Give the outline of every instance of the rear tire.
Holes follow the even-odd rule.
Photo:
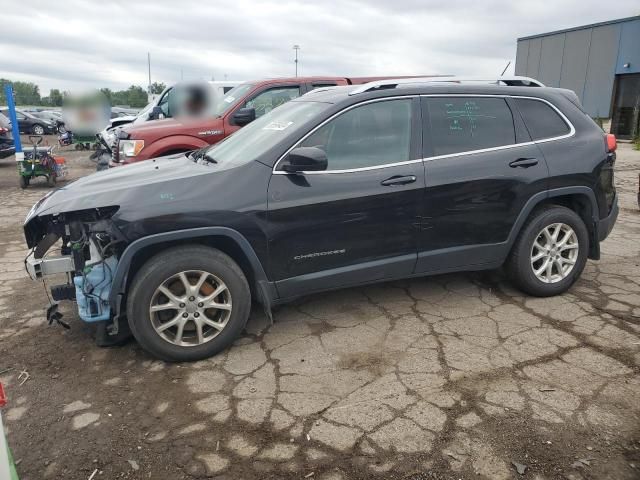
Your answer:
[[[34,124],[36,125],[33,125],[31,130],[34,135],[44,135],[45,131],[43,126],[39,124]]]
[[[506,270],[510,278],[519,289],[533,296],[544,297],[557,295],[566,292],[580,276],[585,266],[589,248],[589,236],[586,226],[579,215],[566,207],[552,205],[534,212],[522,228],[517,238],[506,264]]]
[[[136,274],[128,293],[127,314],[132,333],[143,348],[155,356],[167,361],[195,361],[212,356],[229,346],[242,331],[245,326],[250,312],[251,300],[249,285],[242,270],[229,256],[218,250],[203,246],[194,245],[170,248],[156,255],[146,262]],[[185,278],[189,285],[185,285]]]

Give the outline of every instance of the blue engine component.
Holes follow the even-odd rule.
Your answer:
[[[74,276],[74,281],[76,292],[76,300],[78,307],[80,317],[86,322],[92,322],[109,320],[111,315],[109,303],[109,298],[113,277],[118,262],[116,258],[112,256],[101,262],[87,267],[87,272],[83,275]]]

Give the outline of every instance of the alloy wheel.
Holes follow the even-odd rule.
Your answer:
[[[227,324],[232,313],[232,302],[230,290],[221,279],[209,272],[197,270],[191,270],[178,273],[165,280],[155,291],[151,299],[149,310],[150,321],[157,334],[166,341],[175,345],[185,347],[197,346],[208,342],[220,334]]]
[[[35,125],[33,129],[34,134],[39,135],[43,135],[44,133],[44,129],[43,127],[39,125]]]
[[[578,238],[572,227],[564,223],[555,223],[547,226],[540,231],[532,245],[530,258],[531,266],[536,277],[541,281],[545,283],[556,283],[561,281],[567,277],[573,269],[578,257],[579,247]]]

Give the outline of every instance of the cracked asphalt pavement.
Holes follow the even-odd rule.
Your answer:
[[[303,298],[276,310],[272,326],[255,306],[245,333],[231,349],[209,360],[188,364],[167,364],[149,357],[134,341],[118,348],[100,349],[93,342],[91,329],[80,321],[72,303],[62,308],[71,330],[47,325],[43,314],[47,301],[43,286],[28,279],[22,266],[26,250],[20,226],[28,210],[48,189],[41,183],[20,191],[13,158],[0,161],[0,377],[8,392],[9,404],[2,413],[22,479],[134,479],[301,479],[338,480],[361,479],[635,479],[640,478],[640,220],[636,198],[640,153],[620,144],[615,174],[622,210],[610,238],[603,243],[601,261],[589,261],[580,281],[565,295],[543,299],[528,297],[511,287],[501,272],[465,273],[386,283]],[[90,173],[94,168],[86,153],[66,152],[73,178]]]

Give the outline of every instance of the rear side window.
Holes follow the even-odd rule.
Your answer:
[[[434,156],[451,154],[515,144],[515,131],[512,113],[504,98],[462,97],[431,97],[425,99],[428,105],[430,134]]]
[[[310,86],[309,91],[311,91],[315,89],[320,88],[336,86],[338,85],[335,83],[315,83]]]
[[[529,132],[533,140],[539,140],[561,136],[569,133],[570,129],[566,122],[560,116],[555,109],[546,103],[538,100],[518,98],[514,99]]]

